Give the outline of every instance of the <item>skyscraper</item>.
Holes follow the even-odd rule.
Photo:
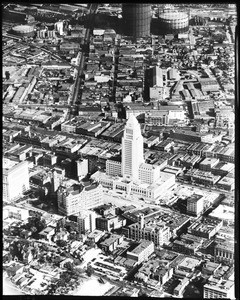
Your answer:
[[[122,176],[126,179],[132,180],[134,181],[138,181],[138,175],[140,164],[144,163],[143,146],[143,138],[141,134],[140,124],[138,122],[135,116],[131,115],[126,124],[122,141]]]
[[[92,179],[100,183],[104,187],[121,193],[125,193],[126,196],[133,195],[152,201],[157,200],[161,194],[175,184],[175,175],[160,170],[160,166],[146,163],[144,161],[143,136],[142,138],[140,125],[135,116],[131,115],[127,121],[122,139],[122,154],[121,161],[112,159],[107,160],[106,167],[106,173],[99,170],[91,176]]]
[[[135,3],[126,3],[122,4],[122,10],[124,33],[127,35],[132,36],[136,38],[149,36],[150,34],[150,28],[152,15],[151,10],[151,4]]]

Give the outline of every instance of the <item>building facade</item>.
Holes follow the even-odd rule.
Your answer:
[[[140,164],[144,162],[143,147],[143,138],[141,132],[140,125],[137,120],[134,116],[130,116],[126,124],[122,141],[122,174],[123,178],[129,180],[138,181],[138,172]]]
[[[142,239],[148,240],[153,242],[156,247],[161,246],[168,243],[171,236],[170,229],[167,225],[158,226],[154,224],[152,226],[148,225],[138,224],[140,223],[134,223],[136,224],[129,225],[124,231],[128,238],[138,241]]]
[[[23,195],[23,192],[28,190],[29,188],[29,177],[28,162],[26,161],[19,162],[15,161],[5,158],[3,158],[3,200],[7,201],[11,201]]]
[[[208,299],[212,298],[219,299],[223,298],[228,299],[234,299],[234,282],[229,280],[223,281],[225,280],[219,280],[219,281],[216,285],[215,281],[213,282],[210,281],[209,283],[204,285],[203,295],[204,299]]]
[[[90,210],[80,210],[78,217],[77,215],[77,220],[79,231],[82,234],[90,233],[96,229],[96,219],[97,215],[94,211]]]
[[[145,239],[141,240],[138,246],[131,251],[127,251],[127,258],[137,261],[139,263],[144,262],[142,261],[147,261],[149,257],[154,251],[154,244],[152,241],[144,240]]]
[[[84,178],[88,173],[88,159],[81,159],[77,160],[77,174],[79,182],[82,178]]]
[[[190,215],[198,216],[203,212],[204,206],[204,200],[202,195],[193,194],[193,195],[187,198],[187,213],[192,214]]]
[[[120,191],[129,195],[136,195],[145,199],[151,200],[155,200],[160,197],[161,193],[168,189],[175,184],[175,175],[161,171],[159,166],[152,164],[148,164],[144,162],[143,147],[143,138],[141,134],[140,124],[138,122],[135,116],[131,115],[126,124],[122,141],[122,156],[121,161],[111,160],[107,160],[106,165],[106,173],[98,171],[92,175],[92,179],[100,183],[105,187],[116,191]]]
[[[82,210],[92,209],[103,204],[103,200],[102,196],[103,194],[102,185],[98,183],[93,183],[88,186],[83,186],[79,184],[75,184],[69,187],[62,185],[59,188],[57,192],[58,208],[59,212],[65,215],[72,215],[78,213]]]

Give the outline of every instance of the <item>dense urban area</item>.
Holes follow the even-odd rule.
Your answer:
[[[131,4],[28,4],[4,3],[2,7],[2,22],[3,194],[3,295],[20,295],[141,296],[167,298],[235,298],[234,241],[235,200],[234,196],[235,184],[235,32],[237,17],[236,4]]]

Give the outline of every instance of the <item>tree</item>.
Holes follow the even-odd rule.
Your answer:
[[[70,262],[66,262],[64,265],[64,267],[68,269],[69,271],[73,271],[73,264]]]
[[[10,72],[9,71],[5,71],[5,75],[7,81],[8,80],[10,79]]]
[[[67,244],[67,242],[63,240],[60,240],[56,241],[57,246],[61,247],[65,247]]]
[[[90,278],[91,276],[94,272],[94,271],[91,265],[90,264],[87,268],[86,273]]]

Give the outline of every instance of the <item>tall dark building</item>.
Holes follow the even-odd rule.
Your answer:
[[[152,15],[151,8],[151,4],[133,3],[123,3],[122,6],[123,28],[124,32],[125,35],[132,36],[135,38],[141,37],[145,37],[150,35],[150,28]]]

